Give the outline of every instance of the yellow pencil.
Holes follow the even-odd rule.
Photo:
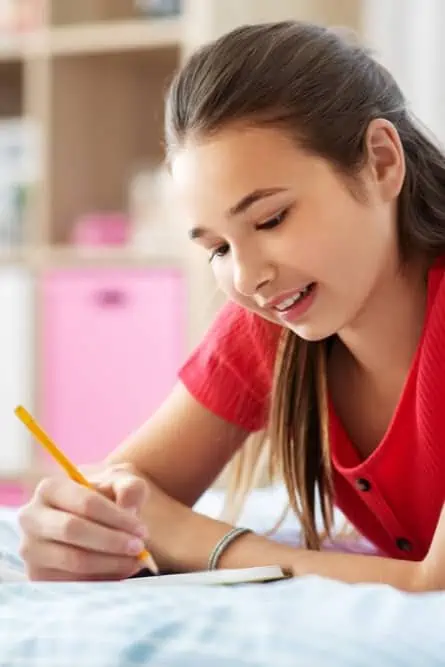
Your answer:
[[[30,431],[36,439],[60,465],[66,472],[72,480],[86,487],[94,490],[95,487],[90,483],[70,460],[60,450],[23,406],[17,406],[15,410],[15,414]],[[138,556],[153,573],[157,574],[159,570],[152,556],[147,550],[143,550]]]

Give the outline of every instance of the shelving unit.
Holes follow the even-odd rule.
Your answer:
[[[133,0],[41,0],[40,25],[31,32],[0,40],[0,119],[21,118],[29,120],[35,129],[35,173],[25,201],[22,243],[0,248],[0,267],[19,267],[32,276],[35,286],[48,269],[166,267],[182,270],[187,285],[186,350],[194,346],[214,313],[214,287],[206,259],[192,248],[172,239],[162,254],[128,246],[81,248],[70,243],[74,226],[80,217],[91,212],[128,211],[128,184],[135,170],[148,163],[159,163],[162,159],[163,108],[165,87],[182,58],[201,43],[242,22],[286,18],[323,19],[324,13],[330,23],[338,16],[340,22],[357,25],[359,0],[319,0],[310,2],[299,0],[183,0],[181,15],[167,18],[149,18],[142,16]],[[42,385],[41,350],[41,292],[34,287],[33,406],[38,415]],[[41,472],[34,459],[21,474],[6,474],[0,469],[0,483],[21,481],[33,485]]]
[[[32,301],[30,348],[22,352],[34,360],[29,369],[24,396],[39,417],[47,408],[41,398],[47,384],[42,358],[45,342],[43,322],[46,295],[43,286],[49,274],[62,271],[62,275],[99,270],[106,274],[127,276],[140,270],[168,276],[170,271],[181,271],[189,294],[193,294],[193,282],[198,279],[196,267],[185,249],[172,241],[163,253],[126,245],[81,247],[72,243],[72,232],[77,220],[87,214],[115,212],[128,213],[130,179],[139,168],[162,162],[163,98],[168,81],[181,61],[188,6],[180,16],[147,18],[138,12],[132,0],[48,0],[42,2],[38,25],[32,30],[16,35],[0,36],[0,121],[25,119],[33,131],[32,183],[27,192],[22,216],[22,238],[6,246],[0,244],[0,274],[6,270],[31,285],[29,297]],[[0,456],[0,498],[22,499],[18,488],[32,488],[46,467],[30,442],[31,455],[27,469],[16,470],[2,469],[1,461],[10,461],[12,454]],[[16,427],[2,409],[1,416],[6,423],[1,427],[9,441],[17,436]],[[185,351],[196,339],[189,311],[185,321]],[[10,371],[12,379],[20,371],[18,362]],[[15,335],[12,329],[4,339],[3,343]],[[129,290],[135,299],[139,287]],[[8,394],[8,381],[0,390]]]

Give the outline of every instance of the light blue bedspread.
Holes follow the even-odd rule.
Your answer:
[[[176,667],[434,667],[445,664],[445,594],[407,595],[384,586],[349,586],[315,576],[267,585],[251,585],[233,588],[152,588],[121,583],[93,584],[48,584],[8,583],[0,584],[0,667],[138,667],[143,666]],[[13,567],[21,567],[17,556],[17,532],[13,521],[6,514],[0,520],[0,547],[4,557]]]

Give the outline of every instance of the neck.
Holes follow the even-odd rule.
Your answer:
[[[343,330],[339,332],[338,337],[359,371],[371,380],[378,380],[390,376],[396,378],[408,372],[422,333],[426,307],[427,290],[424,267],[419,265],[392,271],[372,294],[354,321]]]

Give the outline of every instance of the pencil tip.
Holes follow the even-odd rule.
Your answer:
[[[153,574],[158,575],[159,573],[159,569],[152,556],[148,554],[144,557],[144,561],[147,567],[151,570]]]

